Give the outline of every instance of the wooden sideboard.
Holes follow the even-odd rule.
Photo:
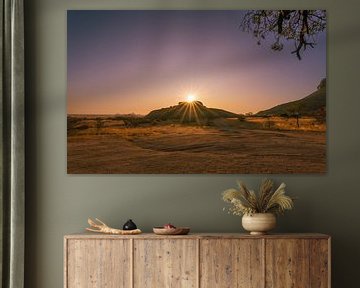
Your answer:
[[[64,288],[71,288],[168,288],[172,287],[191,288],[239,288],[327,288],[331,286],[330,237],[322,234],[274,234],[262,236],[252,236],[245,234],[192,234],[184,236],[160,236],[153,234],[144,234],[133,236],[121,236],[90,234],[65,235],[64,244]]]

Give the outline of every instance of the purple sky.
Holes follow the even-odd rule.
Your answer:
[[[309,48],[301,61],[291,54],[292,46],[279,53],[271,51],[268,45],[258,46],[254,37],[238,28],[245,11],[174,11],[70,10],[68,14],[68,114],[104,114],[127,113],[146,114],[154,109],[175,105],[180,101],[184,101],[189,93],[193,94],[207,106],[225,109],[237,113],[255,112],[286,102],[301,98],[313,92],[322,78],[326,77],[326,36],[323,32],[318,39],[318,45],[313,49]]]

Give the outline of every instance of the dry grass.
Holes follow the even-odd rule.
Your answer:
[[[325,132],[263,130],[242,128],[239,120],[220,119],[211,126],[188,126],[176,124],[158,125],[143,124],[136,127],[126,127],[121,120],[109,119],[105,117],[100,121],[90,117],[84,118],[79,117],[76,121],[68,120],[68,173],[90,174],[135,173],[143,174],[160,173],[229,173],[233,174],[248,173],[320,173],[326,172],[326,136]]]
[[[271,117],[246,117],[240,126],[244,128],[272,129],[273,130],[286,130],[307,131],[311,131],[326,132],[326,123],[317,119],[313,117],[307,116],[300,117],[298,120],[294,117],[283,117],[273,116]]]

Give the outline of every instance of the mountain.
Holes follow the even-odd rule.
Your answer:
[[[294,101],[278,105],[274,107],[267,110],[261,111],[256,114],[258,116],[275,116],[296,114],[303,115],[313,116],[321,114],[326,110],[326,79],[322,79],[320,83],[317,87],[317,90],[309,95],[301,99]]]
[[[225,110],[214,108],[209,108],[205,106],[201,101],[195,101],[190,103],[186,102],[179,102],[178,105],[173,106],[159,109],[152,111],[144,117],[153,120],[177,120],[183,122],[188,122],[201,121],[213,119],[218,118],[230,118],[239,117],[239,115]]]

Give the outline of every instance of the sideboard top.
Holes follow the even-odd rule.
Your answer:
[[[187,235],[157,235],[153,233],[144,233],[136,235],[112,235],[108,234],[94,233],[85,232],[83,233],[70,234],[63,237],[66,239],[165,239],[173,238],[180,239],[209,239],[213,238],[222,239],[241,239],[245,238],[256,239],[317,239],[328,239],[331,237],[328,235],[317,233],[298,233],[276,234],[257,235],[253,235],[242,233],[190,233]]]

